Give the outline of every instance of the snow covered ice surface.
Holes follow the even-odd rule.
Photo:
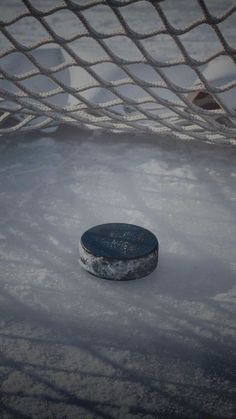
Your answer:
[[[234,418],[235,344],[236,211],[236,148],[232,146],[207,144],[155,136],[97,133],[64,127],[51,134],[38,133],[0,138],[0,359],[0,418],[67,419],[88,418],[121,419]],[[140,225],[152,231],[160,241],[159,267],[148,277],[140,280],[119,283],[96,278],[83,271],[78,262],[78,245],[81,234],[91,226],[110,222],[126,222]],[[166,1],[174,21],[177,15],[177,2]],[[198,54],[200,44],[192,41],[192,49]],[[220,14],[224,2],[217,2]],[[17,2],[12,0],[12,8],[16,8]],[[182,10],[187,13],[182,0]]]
[[[236,177],[235,165],[236,149],[232,146],[215,146],[172,140],[103,134],[99,136],[84,132],[74,131],[67,128],[50,137],[34,135],[1,138],[1,305],[1,417],[66,418],[88,417],[121,418],[143,417],[148,418],[168,417],[204,418],[209,413],[228,418],[233,417],[233,382],[235,318],[234,314],[236,263],[235,185]],[[81,269],[78,263],[78,242],[82,233],[92,225],[113,221],[134,223],[152,230],[160,240],[160,257],[158,269],[150,276],[141,280],[122,283],[112,282],[92,277]]]

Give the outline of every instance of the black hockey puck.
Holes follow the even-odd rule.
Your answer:
[[[159,247],[157,238],[152,232],[136,225],[120,223],[111,223],[95,226],[88,230],[82,235],[79,246],[80,258],[80,264],[85,270],[94,275],[102,278],[114,280],[124,280],[137,279],[145,276],[149,274],[156,268],[158,260],[158,251]]]

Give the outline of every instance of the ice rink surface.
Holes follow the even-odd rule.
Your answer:
[[[204,418],[211,413],[221,418],[233,418],[233,381],[235,362],[235,318],[236,180],[235,162],[236,150],[234,146],[216,146],[176,140],[89,133],[66,128],[50,136],[28,135],[1,139],[0,149],[1,175],[1,337],[1,406],[3,418],[77,418],[81,417],[128,418],[138,417],[151,418]],[[141,280],[126,282],[111,282],[90,276],[78,265],[78,240],[86,229],[95,224],[114,221],[134,223],[150,229],[158,236],[160,243],[160,257],[158,269],[150,276]]]
[[[0,419],[76,419],[80,418],[129,419],[137,418],[154,419],[222,419],[234,417],[235,350],[236,206],[236,147],[229,145],[212,145],[191,141],[183,141],[162,136],[131,135],[86,131],[78,128],[62,127],[52,134],[40,132],[0,138],[0,394]],[[148,277],[137,281],[115,282],[96,278],[83,271],[78,262],[78,243],[83,232],[94,225],[109,222],[122,222],[140,225],[156,233],[160,243],[159,267]],[[170,9],[174,2],[166,2]],[[173,19],[178,15],[175,8]]]

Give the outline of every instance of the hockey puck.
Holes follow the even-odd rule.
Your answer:
[[[95,226],[85,232],[82,236],[79,243],[80,263],[83,268],[90,273],[101,278],[116,280],[128,280],[141,278],[151,273],[156,268],[158,260],[158,252],[159,246],[157,238],[152,232],[136,225],[120,223],[109,223]]]

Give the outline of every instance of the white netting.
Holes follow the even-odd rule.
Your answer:
[[[25,7],[17,16],[5,18],[1,12],[0,34],[8,43],[8,47],[0,52],[0,134],[43,128],[53,125],[67,123],[87,127],[109,129],[118,131],[170,133],[182,138],[194,138],[211,141],[232,141],[236,136],[236,50],[223,33],[228,21],[234,19],[234,29],[236,22],[236,6],[232,6],[219,15],[215,15],[204,0],[192,0],[187,3],[191,9],[190,3],[194,1],[198,8],[198,18],[180,27],[173,23],[165,11],[164,2],[152,0],[90,0],[54,2],[47,2],[47,7],[42,8],[33,0],[18,0]],[[214,37],[216,48],[212,52],[209,47],[204,57],[194,56],[188,48],[187,37],[202,28],[205,32],[204,40],[200,40],[198,45],[207,43],[207,33]],[[32,18],[32,44],[21,41],[14,30],[15,25],[23,23]],[[69,12],[77,24],[73,25],[73,36],[68,36],[56,26],[58,13],[62,22]],[[143,29],[145,6],[152,17],[149,31]],[[139,11],[142,17],[139,23],[137,16],[135,28],[126,16],[127,7],[131,16]],[[164,37],[168,37],[170,47],[165,50],[166,58],[158,53]],[[79,48],[73,46],[78,42],[86,42],[88,54],[81,53]],[[42,29],[43,36],[33,36],[36,24]],[[116,44],[123,48],[124,54],[117,53]],[[98,29],[97,18],[99,14],[100,24]],[[215,68],[218,75],[214,77]],[[135,51],[135,57],[130,51]]]

